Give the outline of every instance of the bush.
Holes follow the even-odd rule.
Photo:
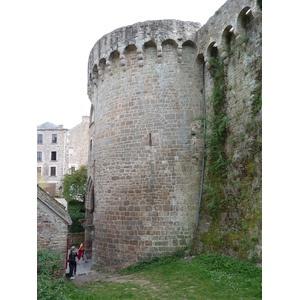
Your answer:
[[[37,252],[37,299],[41,299],[45,300],[50,299],[62,299],[61,294],[64,288],[64,279],[58,275],[60,270],[60,261],[64,259],[60,253],[55,251],[50,251],[47,249],[38,249]]]

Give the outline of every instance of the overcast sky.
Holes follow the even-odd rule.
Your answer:
[[[4,19],[2,29],[13,27],[13,31],[9,31],[7,38],[12,41],[13,48],[7,49],[14,56],[8,60],[2,57],[4,63],[9,64],[10,75],[8,84],[12,87],[9,93],[18,88],[18,97],[23,97],[19,90],[23,85],[30,95],[30,100],[34,113],[30,113],[30,118],[35,118],[35,124],[39,125],[48,121],[58,125],[62,124],[69,129],[80,123],[82,115],[89,115],[90,103],[87,94],[87,64],[90,51],[96,42],[104,35],[118,28],[147,20],[170,19],[175,19],[198,22],[204,25],[209,17],[213,15],[218,8],[226,2],[225,0],[202,1],[198,0],[173,1],[165,0],[138,1],[134,0],[128,1],[122,0],[106,1],[84,0],[86,1],[53,0],[51,1],[8,1],[0,13]],[[20,81],[26,81],[25,87]],[[28,109],[25,104],[24,111]]]

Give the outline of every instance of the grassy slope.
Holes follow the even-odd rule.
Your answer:
[[[131,283],[116,283],[99,281],[90,283],[81,287],[75,286],[71,283],[67,281],[65,293],[72,299],[232,299],[261,299],[262,295],[262,270],[245,261],[238,261],[228,257],[223,257],[216,255],[200,255],[188,261],[177,258],[171,258],[160,260],[150,264],[142,265],[123,271],[123,274],[132,274],[132,279],[140,280],[142,279],[150,282],[142,285]]]

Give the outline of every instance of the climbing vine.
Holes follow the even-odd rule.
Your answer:
[[[261,113],[262,105],[261,82],[261,68],[256,69],[255,85],[249,96],[249,105],[242,117],[240,112],[235,112],[232,117],[228,115],[227,105],[226,70],[219,56],[210,59],[210,75],[213,81],[212,91],[207,103],[210,111],[205,120],[207,125],[206,138],[206,159],[207,163],[203,189],[203,204],[201,208],[202,213],[211,217],[209,232],[201,233],[202,251],[210,251],[222,253],[226,253],[227,249],[231,249],[239,258],[248,259],[254,263],[260,263],[260,258],[256,247],[261,237],[261,197],[260,193],[261,187],[261,150],[262,146],[261,133]],[[230,131],[235,121],[245,125],[244,130]],[[259,65],[259,61],[255,61],[253,65]],[[229,86],[227,90],[231,91],[234,88]]]
[[[224,67],[223,62],[219,56],[216,58],[211,57],[211,62],[212,76],[214,79],[214,83],[213,92],[211,100],[213,110],[213,114],[211,118],[208,123],[211,128],[207,137],[207,146],[209,153],[209,166],[210,174],[214,177],[220,178],[224,178],[227,173],[228,159],[226,155],[225,149],[225,145],[227,137],[227,122],[229,118],[226,113],[225,93],[224,74]]]
[[[208,130],[206,140],[208,167],[208,178],[207,182],[204,186],[205,193],[209,201],[206,207],[212,212],[213,217],[216,217],[217,211],[220,204],[220,199],[222,199],[221,186],[227,175],[229,160],[226,154],[225,147],[227,136],[227,123],[229,119],[226,113],[225,89],[224,74],[224,65],[220,55],[216,57],[212,57],[210,61],[211,65],[211,75],[214,81],[212,96],[210,99],[210,103],[212,107],[212,116],[207,120]]]

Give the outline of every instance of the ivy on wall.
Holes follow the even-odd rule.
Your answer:
[[[222,197],[221,187],[227,176],[228,170],[228,165],[230,161],[226,155],[225,146],[227,138],[227,122],[229,118],[226,113],[226,100],[224,78],[224,64],[219,55],[215,57],[211,57],[210,64],[211,62],[211,75],[214,81],[212,96],[210,99],[210,103],[212,107],[212,115],[207,119],[208,129],[206,137],[206,149],[208,165],[208,177],[204,186],[204,195],[210,200],[206,206],[214,218],[217,216],[217,213]]]
[[[227,253],[226,250],[234,251],[237,257],[243,259],[248,259],[254,263],[259,263],[261,259],[256,252],[255,248],[261,238],[261,197],[260,193],[261,179],[261,110],[262,106],[261,87],[261,70],[256,70],[255,84],[251,99],[251,108],[250,112],[238,113],[233,117],[228,115],[226,95],[227,90],[225,82],[226,70],[222,60],[218,55],[210,59],[210,75],[213,81],[212,93],[208,100],[207,105],[210,109],[206,119],[207,128],[206,137],[206,159],[207,163],[203,189],[203,202],[200,210],[202,214],[211,217],[209,230],[201,234],[202,252]],[[241,123],[246,120],[243,138],[238,139],[230,130],[231,120],[241,118]],[[232,152],[228,151],[228,146],[234,139],[235,144],[231,146],[238,152],[240,158],[237,163],[232,160]]]

